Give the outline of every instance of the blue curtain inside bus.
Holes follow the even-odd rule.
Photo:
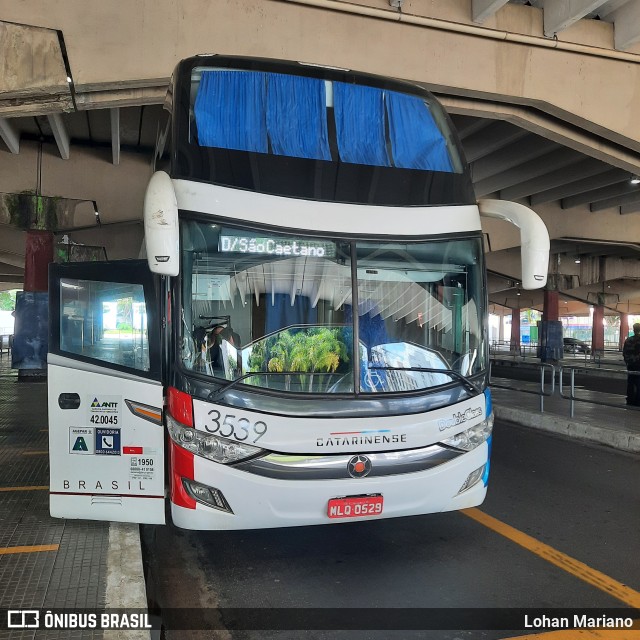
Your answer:
[[[270,142],[272,154],[326,161],[331,160],[328,136],[325,82],[319,79],[258,72],[221,71],[203,71],[194,107],[199,145],[267,154]],[[387,167],[392,166],[387,150],[385,119],[388,119],[393,165],[400,168],[447,172],[453,171],[445,139],[435,123],[427,105],[421,98],[365,86],[333,82],[333,95],[338,151],[342,162]]]
[[[272,297],[268,293],[265,308],[265,334],[269,334],[294,325],[317,325],[318,319],[317,308],[311,306],[310,299],[303,297],[297,297],[294,306],[291,305],[291,297],[287,294],[276,294]]]
[[[266,153],[268,148],[265,113],[266,91],[265,74],[257,72],[227,71],[203,71],[194,107],[199,145]]]
[[[376,166],[390,166],[386,149],[384,107],[383,94],[382,90],[370,87],[333,82],[334,110],[336,125],[338,147],[340,158],[343,162],[362,164]]]
[[[323,80],[278,74],[267,74],[268,83],[266,112],[267,128],[272,151],[275,155],[321,160],[331,160],[326,117],[326,99],[325,84]]]
[[[444,138],[435,123],[426,103],[418,97],[392,92],[385,93],[394,165],[401,168],[448,172],[454,172]]]
[[[389,336],[382,316],[379,314],[372,315],[373,312],[369,312],[359,316],[359,336],[362,343],[369,349],[377,345],[385,344],[398,341],[397,339],[391,340]]]

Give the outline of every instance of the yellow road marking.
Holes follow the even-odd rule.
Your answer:
[[[59,547],[58,543],[51,545],[20,546],[0,548],[0,555],[12,554],[29,553],[52,551],[57,551]]]
[[[640,631],[629,629],[625,630],[617,629],[575,629],[573,630],[563,630],[544,633],[519,636],[504,640],[640,640]]]
[[[27,456],[44,455],[48,455],[49,451],[26,451],[21,453],[23,454],[21,455]]]
[[[15,487],[0,487],[0,492],[24,491],[48,490],[50,486],[19,486]]]
[[[465,515],[489,528],[551,563],[608,594],[631,607],[640,609],[640,593],[579,561],[492,517],[476,508],[461,510]]]

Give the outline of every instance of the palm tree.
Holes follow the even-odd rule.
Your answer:
[[[339,329],[313,329],[304,334],[304,339],[296,343],[291,355],[291,365],[293,370],[310,373],[308,391],[312,391],[313,387],[314,373],[320,372],[334,373],[342,362],[347,362],[348,358],[346,345],[338,336]]]
[[[267,368],[272,372],[281,372],[292,371],[292,354],[294,346],[298,342],[297,335],[293,335],[288,331],[284,331],[279,335],[277,340],[272,346],[270,350],[270,355],[272,356],[269,360]],[[290,375],[285,375],[285,389],[290,390]]]

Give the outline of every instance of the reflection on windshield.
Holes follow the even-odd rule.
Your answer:
[[[354,393],[357,383],[359,393],[393,393],[429,389],[460,380],[446,371],[468,377],[484,370],[486,361],[482,319],[484,311],[480,239],[403,243],[363,241],[350,242],[235,229],[185,220],[182,224],[183,278],[181,362],[186,369],[227,382],[249,375],[241,383],[285,392],[319,394]],[[357,261],[357,313],[354,307],[351,260],[355,249]],[[358,328],[359,356],[354,359],[354,332]]]
[[[363,391],[378,392],[389,392],[410,391],[442,385],[451,381],[451,376],[432,372],[408,371],[402,371],[401,369],[419,368],[448,370],[448,365],[441,355],[434,351],[415,345],[401,342],[378,345],[373,347],[367,358],[367,348],[361,344],[361,387]]]

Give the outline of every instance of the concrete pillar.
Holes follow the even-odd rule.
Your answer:
[[[504,309],[501,309],[500,312],[499,320],[498,337],[498,341],[502,343],[503,342],[504,342]]]
[[[519,353],[520,349],[520,308],[513,308],[511,316],[511,328],[510,349]]]
[[[604,352],[604,327],[603,323],[604,317],[604,307],[601,305],[594,305],[593,321],[592,328],[592,352]]]
[[[559,295],[558,291],[544,289],[544,302],[542,320],[545,321],[555,321],[559,320]]]
[[[620,316],[620,322],[619,345],[619,350],[622,351],[624,343],[629,334],[629,314],[623,312]]]
[[[31,291],[44,292],[48,291],[48,265],[53,262],[54,242],[54,237],[53,233],[49,231],[29,230],[26,235],[25,262],[25,268],[24,291]]]
[[[18,369],[18,379],[22,380],[46,376],[48,341],[48,265],[53,262],[54,238],[52,231],[29,230],[26,235],[25,256],[25,279],[24,290],[16,295],[14,335],[12,353],[12,368]]]

